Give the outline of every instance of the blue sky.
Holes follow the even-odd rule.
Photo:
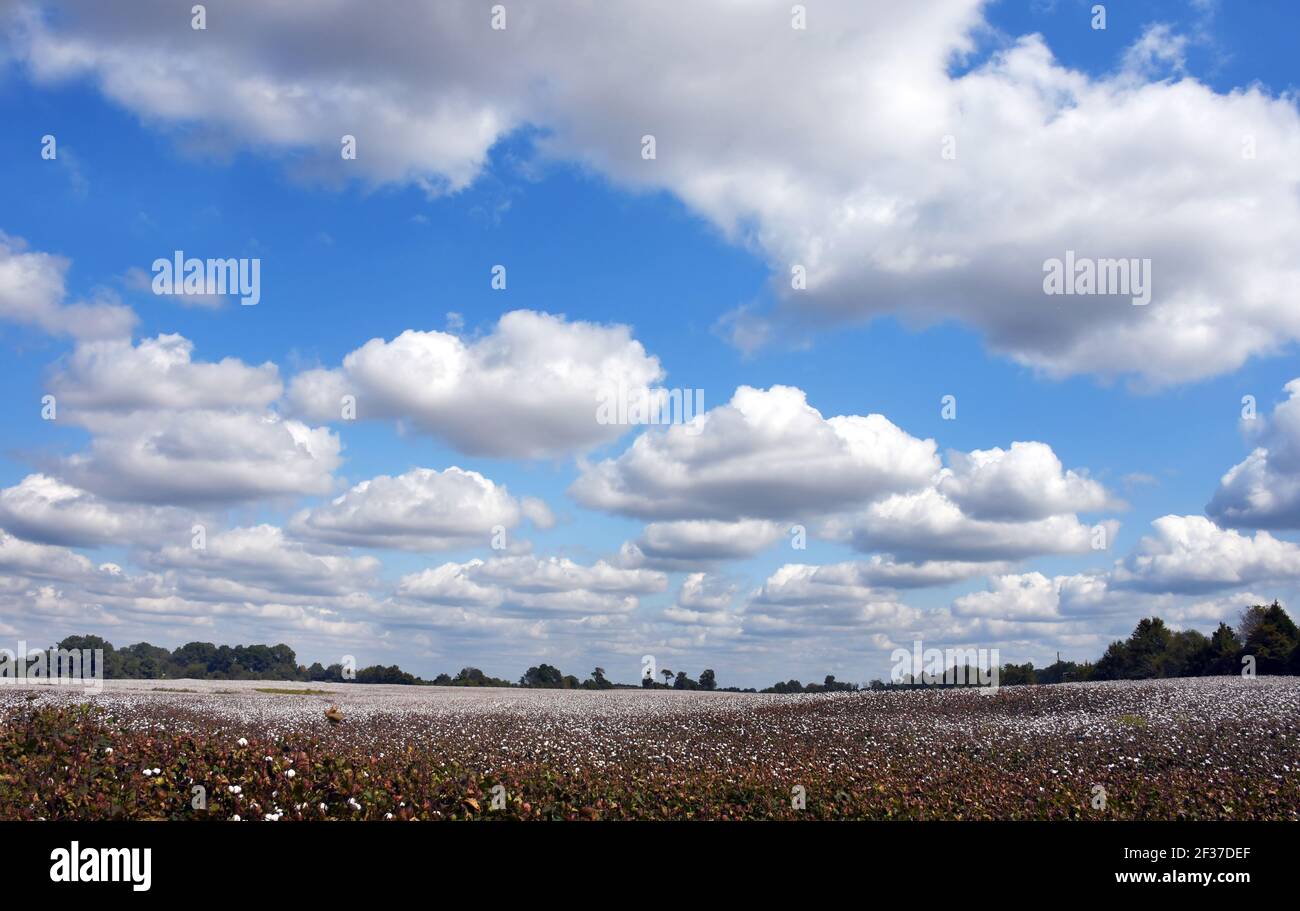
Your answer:
[[[239,60],[312,96],[321,61],[263,61],[247,8],[212,6],[210,30],[173,38],[209,42],[198,56],[178,52],[152,14],[112,28],[81,4],[6,5],[9,55],[0,74],[1,232],[16,240],[7,255],[49,253],[68,259],[61,302],[92,301],[133,311],[132,344],[171,333],[192,341],[192,361],[275,365],[286,392],[266,408],[336,433],[342,452],[326,491],[226,497],[199,507],[212,535],[264,525],[279,529],[366,479],[457,466],[547,505],[555,523],[522,521],[509,533],[537,559],[617,566],[621,581],[601,593],[637,603],[545,613],[521,581],[468,620],[460,603],[437,595],[413,605],[396,594],[402,579],[441,565],[501,558],[486,542],[424,549],[277,537],[288,559],[376,560],[371,582],[323,600],[298,576],[239,560],[203,567],[159,555],[189,543],[188,525],[151,540],[103,535],[70,545],[56,523],[5,530],[37,551],[13,562],[0,619],[11,634],[35,639],[91,630],[117,641],[289,641],[305,660],[393,661],[424,675],[472,664],[509,678],[542,658],[576,673],[602,663],[616,679],[634,679],[642,653],[673,667],[716,667],[723,684],[764,685],[779,677],[881,677],[891,648],[914,638],[998,646],[1007,660],[1092,657],[1146,613],[1207,630],[1258,596],[1288,598],[1300,575],[1287,459],[1260,469],[1282,504],[1260,509],[1257,489],[1224,493],[1240,510],[1210,516],[1212,532],[1140,543],[1162,516],[1203,518],[1224,474],[1255,451],[1287,454],[1286,384],[1296,378],[1293,310],[1298,192],[1296,161],[1236,184],[1205,181],[1204,142],[1253,117],[1280,148],[1299,148],[1291,48],[1299,14],[1289,4],[1110,3],[1105,31],[1089,28],[1090,3],[951,3],[955,34],[972,36],[970,54],[939,58],[914,24],[899,23],[896,39],[930,49],[933,67],[867,74],[901,97],[941,79],[971,122],[984,108],[957,84],[991,70],[1028,35],[1040,34],[1055,69],[1026,76],[1013,64],[1000,73],[1001,90],[1030,98],[1068,69],[1085,85],[1118,93],[1110,106],[1078,99],[1062,107],[1100,131],[1115,108],[1131,103],[1133,130],[1171,150],[1172,162],[1140,161],[1121,138],[1079,142],[1077,161],[1049,157],[1029,114],[990,130],[1025,129],[1026,160],[1004,159],[1006,186],[971,184],[1003,200],[1035,179],[1016,180],[1019,167],[1070,194],[1070,215],[1041,229],[1084,247],[1113,228],[1128,255],[1154,257],[1158,308],[1182,328],[1213,298],[1214,318],[1193,325],[1187,350],[1151,357],[1143,341],[1076,316],[1079,336],[1014,337],[1048,308],[1112,306],[1100,301],[1029,298],[1034,317],[1002,317],[1001,284],[974,268],[948,278],[880,265],[871,233],[841,235],[828,199],[855,191],[916,206],[918,235],[898,249],[924,248],[924,226],[959,232],[965,262],[1038,255],[1031,230],[1000,230],[1019,208],[987,210],[961,200],[961,183],[918,199],[888,130],[808,140],[833,154],[783,151],[721,127],[693,152],[715,168],[704,180],[696,163],[669,163],[649,178],[609,151],[673,111],[693,109],[692,94],[627,99],[629,130],[611,132],[588,95],[531,88],[589,78],[562,69],[562,48],[546,47],[524,61],[517,104],[496,76],[434,73],[418,89],[437,99],[440,78],[502,121],[476,156],[400,151],[401,176],[366,165],[369,147],[405,141],[354,117],[361,155],[350,163],[278,108],[237,117],[217,101]],[[876,557],[924,562],[823,528],[796,552],[786,534],[727,561],[681,558],[671,568],[618,555],[653,517],[570,492],[592,463],[619,458],[645,429],[530,459],[473,450],[412,414],[331,424],[290,402],[293,378],[313,368],[337,372],[350,351],[415,330],[489,339],[502,316],[520,309],[564,316],[564,325],[622,326],[664,370],[661,386],[703,390],[706,409],[724,407],[738,387],[796,386],[821,416],[877,414],[943,454],[1044,443],[1066,471],[1106,490],[1066,497],[1066,507],[1020,518],[1120,523],[1105,551],[1034,547],[936,585],[753,597],[781,567],[847,564]],[[0,484],[15,491],[34,473],[72,485],[85,509],[196,509],[79,466],[78,454],[121,431],[123,408],[65,410],[66,419],[41,420],[40,398],[55,385],[79,389],[71,357],[103,338],[0,312],[5,387]],[[198,257],[258,257],[263,271],[260,305],[186,306],[131,277],[178,248]],[[1205,215],[1252,197],[1260,260],[1226,276],[1208,258],[1161,293],[1161,265],[1179,257],[1148,239],[1143,214],[1203,200],[1171,247],[1198,251],[1242,236]],[[809,203],[738,201],[711,188],[750,181],[749,164],[767,156]],[[806,524],[875,529],[871,503],[916,490],[846,491],[847,513],[810,512]],[[52,573],[54,548],[116,566],[127,592]],[[813,284],[810,304],[783,287],[787,260],[802,245],[836,280]],[[1079,194],[1106,166],[1153,190],[1126,210],[1104,186]],[[686,67],[675,85],[748,62],[740,41]],[[726,604],[682,605],[682,583],[692,573],[731,592]],[[662,127],[665,158],[711,130],[686,116]],[[1072,602],[1052,580],[1088,576],[1109,586],[1100,602]],[[895,26],[836,11],[835,25],[869,43]],[[1000,599],[991,576],[1014,576],[1037,600]],[[1162,112],[1200,104],[1201,138]],[[758,505],[706,518],[793,521]],[[77,65],[50,63],[74,40],[99,50]],[[1239,426],[1244,394],[1257,397],[1261,424]],[[835,4],[810,4],[810,32],[825,28]],[[766,339],[752,348],[731,333],[743,318]],[[1146,66],[1129,54],[1148,37],[1159,51]],[[556,36],[530,21],[519,26],[539,46]],[[990,502],[961,504],[974,520],[996,514]],[[507,290],[489,286],[493,264],[508,266]],[[379,24],[358,42],[374,50],[388,40]],[[1195,568],[1240,559],[1207,582]],[[39,155],[44,134],[57,136],[57,161]],[[1238,90],[1248,87],[1277,106],[1247,105]],[[957,420],[941,418],[942,396],[957,396]],[[435,186],[467,166],[464,187]],[[1049,194],[1027,194],[1027,207],[1041,211]],[[800,103],[771,98],[776,118]],[[339,61],[340,80],[369,78]],[[771,483],[735,495],[757,503]],[[315,23],[343,40],[344,21]],[[1223,324],[1246,328],[1216,345]],[[958,144],[984,128],[962,123]],[[170,591],[165,606],[139,593]]]

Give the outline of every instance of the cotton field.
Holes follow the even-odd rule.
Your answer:
[[[147,818],[285,821],[300,819],[728,819],[763,818],[1300,819],[1300,677],[1232,677],[1005,688],[992,695],[960,690],[904,691],[822,695],[769,695],[637,690],[580,691],[172,680],[109,681],[98,695],[53,685],[0,688],[0,815],[4,818]]]

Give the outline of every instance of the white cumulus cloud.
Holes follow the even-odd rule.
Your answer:
[[[357,17],[347,4],[318,4],[292,12],[253,0],[225,3],[201,41],[179,41],[176,12],[160,0],[132,4],[129,10],[72,0],[53,0],[7,17],[13,52],[30,78],[43,84],[83,78],[144,119],[182,132],[190,142],[282,153],[303,172],[326,180],[413,184],[434,193],[466,187],[484,169],[492,143],[526,125],[540,128],[537,144],[548,157],[577,161],[629,187],[668,190],[735,240],[762,251],[787,314],[846,320],[896,314],[915,324],[955,318],[975,328],[997,352],[1052,374],[1133,375],[1159,385],[1221,374],[1300,338],[1300,311],[1293,306],[1300,270],[1290,252],[1300,227],[1300,118],[1293,99],[1256,86],[1221,93],[1186,71],[1182,36],[1157,22],[1101,76],[1070,69],[1038,35],[1015,37],[986,59],[974,56],[987,29],[986,0],[901,4],[887,0],[826,0],[809,9],[807,29],[791,29],[789,7],[710,0],[688,4],[595,4],[574,0],[508,7],[508,28],[492,29],[489,10],[474,0],[410,3],[400,17]],[[1041,264],[1069,250],[1083,257],[1151,260],[1152,303],[1134,308],[1126,297],[1045,297]],[[807,268],[807,290],[790,291],[790,267]],[[343,135],[357,138],[357,158],[340,160]],[[656,158],[642,159],[640,137],[656,136]]]
[[[119,338],[128,336],[136,320],[135,312],[118,302],[107,292],[102,292],[92,301],[67,301],[66,276],[71,263],[64,257],[28,249],[25,241],[0,231],[0,319],[37,328],[50,335],[67,335],[79,339]]]
[[[1261,416],[1254,419],[1262,424],[1260,443],[1247,458],[1225,473],[1206,511],[1222,525],[1280,529],[1300,528],[1300,378],[1286,384],[1288,398],[1276,407],[1269,418]]]
[[[549,527],[554,521],[544,502],[532,498],[516,499],[502,486],[480,474],[453,466],[441,472],[421,467],[395,477],[383,475],[361,482],[331,502],[296,514],[288,526],[295,535],[335,544],[423,551],[489,545],[494,527],[515,528],[526,516],[540,527]]]
[[[778,519],[820,515],[891,493],[925,486],[940,467],[934,441],[914,438],[879,414],[826,417],[808,404],[803,390],[782,385],[763,390],[741,385],[728,404],[710,410],[694,424],[649,429],[618,457],[587,466],[569,490],[579,502],[594,508],[650,519],[706,519],[729,521],[747,518]]]
[[[664,374],[656,358],[648,355],[627,326],[568,321],[562,316],[526,311],[505,313],[490,333],[470,340],[445,332],[407,330],[391,341],[373,339],[345,357],[341,368],[309,370],[293,378],[288,397],[299,412],[315,420],[339,420],[343,396],[354,396],[357,419],[387,418],[405,421],[469,454],[531,458],[585,450],[621,437],[629,427],[597,420],[598,396],[612,389],[645,390]]]

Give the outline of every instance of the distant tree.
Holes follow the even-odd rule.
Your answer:
[[[604,668],[600,667],[596,667],[592,672],[590,679],[582,683],[582,688],[596,690],[600,690],[613,688],[614,684],[606,678]]]
[[[829,692],[856,692],[859,688],[858,684],[844,681],[838,681],[834,675],[827,675],[819,688],[820,691]],[[814,687],[810,683],[809,688]]]
[[[235,651],[229,646],[224,644],[218,647],[216,655],[212,659],[209,665],[212,676],[217,679],[230,679],[234,669],[235,661]]]
[[[1232,628],[1225,623],[1221,622],[1210,638],[1205,655],[1202,660],[1203,673],[1210,675],[1228,675],[1239,674],[1241,670],[1241,644]]]
[[[358,670],[354,679],[356,683],[369,684],[395,684],[416,685],[421,682],[418,678],[400,669],[397,665],[385,666],[375,665]]]
[[[716,679],[715,672],[711,669],[706,669],[700,673],[699,682],[699,688],[706,690],[712,690],[716,689]]]
[[[164,648],[142,642],[123,648],[122,652],[128,659],[135,672],[133,676],[146,679],[159,679],[176,676],[173,671],[171,652]]]
[[[1255,656],[1257,672],[1268,674],[1287,673],[1289,657],[1297,645],[1298,633],[1296,626],[1277,601],[1268,606],[1256,605],[1249,608],[1243,613],[1241,623],[1241,636],[1243,640],[1243,654]]]
[[[444,685],[478,687],[508,687],[512,684],[505,680],[489,676],[479,669],[474,667],[465,667],[460,670],[455,677],[446,680],[446,675],[441,675],[438,679],[445,680]]]
[[[665,667],[661,672],[665,679],[665,687],[669,686],[669,684],[673,677],[673,672]]]
[[[1038,682],[1033,662],[1028,662],[1022,665],[1007,663],[1000,669],[998,682],[1000,686],[1032,685]]]
[[[1173,677],[1199,676],[1204,673],[1209,651],[1209,639],[1197,630],[1182,630],[1172,634],[1166,659],[1164,663],[1164,676]]]
[[[548,664],[543,664],[529,668],[519,680],[521,686],[537,688],[564,688],[565,682],[565,677],[559,669]]]
[[[1259,625],[1264,621],[1264,608],[1260,605],[1254,605],[1243,609],[1238,622],[1237,632],[1239,641],[1244,644],[1254,635]]]
[[[1129,676],[1140,679],[1166,676],[1166,663],[1172,635],[1159,617],[1142,619],[1128,640],[1127,647],[1129,658]]]
[[[1128,676],[1130,661],[1125,643],[1120,641],[1114,641],[1108,647],[1096,665],[1095,677],[1099,680],[1112,680],[1123,679]]]
[[[1112,643],[1097,664],[1096,673],[1098,679],[1139,679],[1166,676],[1168,654],[1172,636],[1160,618],[1145,618],[1140,621],[1127,641]]]
[[[1041,684],[1050,684],[1087,679],[1091,674],[1093,666],[1089,664],[1081,665],[1071,661],[1058,660],[1047,667],[1034,669],[1034,682]]]
[[[106,678],[116,678],[125,676],[120,669],[121,659],[111,643],[99,636],[88,635],[84,636],[67,636],[57,644],[60,649],[71,650],[83,650],[91,654],[91,666],[89,670],[83,668],[82,673],[91,676],[96,674],[94,667],[94,654],[97,649],[102,653],[103,664],[97,672]]]
[[[485,686],[488,679],[486,674],[480,669],[473,667],[465,667],[460,670],[451,682],[454,686]]]
[[[172,654],[173,662],[178,666],[187,669],[185,676],[196,676],[188,673],[188,669],[199,668],[203,670],[198,676],[205,676],[212,668],[219,649],[212,642],[189,642],[177,648]]]
[[[89,650],[101,649],[105,654],[115,651],[113,645],[102,637],[91,635],[78,636],[73,635],[65,638],[58,643],[58,648],[70,650],[76,649]]]

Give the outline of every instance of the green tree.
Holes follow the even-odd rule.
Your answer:
[[[1166,676],[1166,664],[1171,641],[1171,634],[1161,619],[1157,617],[1141,619],[1127,643],[1130,663],[1128,676],[1138,679],[1161,677]]]
[[[999,686],[1005,686],[1029,685],[1038,682],[1032,662],[1028,662],[1023,665],[1018,665],[1007,663],[999,671]]]
[[[1206,653],[1202,662],[1203,673],[1211,675],[1230,675],[1239,674],[1241,670],[1241,644],[1231,626],[1221,622],[1210,638]]]
[[[88,676],[95,676],[93,655],[96,650],[101,651],[103,663],[98,672],[106,679],[119,678],[126,676],[122,673],[121,657],[110,642],[100,637],[92,635],[66,637],[57,644],[60,649],[71,650],[84,650],[92,655],[91,668],[83,668],[82,673]]]
[[[601,690],[613,688],[614,684],[606,678],[604,668],[598,666],[592,671],[591,678],[582,684],[583,688],[597,690]]]
[[[1197,630],[1182,630],[1171,635],[1167,655],[1164,666],[1164,676],[1173,677],[1199,676],[1203,674],[1209,651],[1209,639]]]
[[[472,667],[466,667],[461,669],[452,681],[452,685],[465,686],[481,686],[486,684],[487,676],[480,669]]]
[[[1267,674],[1287,673],[1290,655],[1297,645],[1298,634],[1297,627],[1277,601],[1268,606],[1254,605],[1243,613],[1241,624],[1244,654],[1255,656],[1257,672]]]
[[[520,679],[520,684],[525,687],[544,688],[564,688],[564,676],[560,669],[544,663],[529,668]]]
[[[1096,664],[1094,675],[1097,680],[1111,680],[1124,679],[1128,677],[1131,663],[1126,644],[1120,641],[1113,641]]]
[[[176,676],[173,672],[171,652],[166,649],[143,642],[125,647],[122,651],[130,660],[135,672],[134,676],[146,679],[159,679]]]

